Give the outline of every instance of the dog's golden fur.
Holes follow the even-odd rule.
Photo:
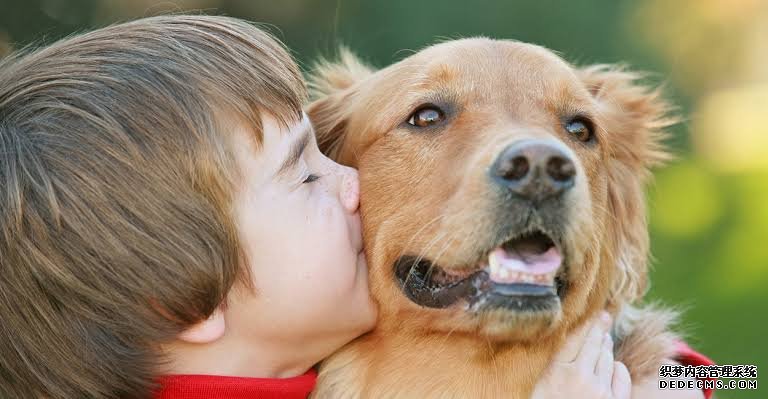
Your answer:
[[[626,363],[634,379],[649,377],[664,358],[672,357],[674,334],[668,329],[675,316],[669,310],[635,305],[646,290],[648,238],[643,189],[649,177],[649,168],[667,157],[661,146],[662,130],[673,121],[667,118],[668,107],[657,92],[638,84],[639,75],[611,66],[573,67],[543,47],[517,42],[477,38],[446,42],[428,48],[377,72],[344,50],[338,62],[321,63],[310,81],[316,98],[308,110],[322,150],[340,162],[360,169],[364,234],[369,262],[372,295],[379,305],[380,320],[375,330],[354,341],[323,363],[315,396],[323,398],[527,397],[554,352],[560,347],[567,333],[604,308],[615,314],[616,358]],[[472,314],[457,304],[443,309],[424,308],[408,300],[393,276],[393,262],[408,251],[432,258],[448,269],[462,270],[490,240],[487,227],[496,220],[484,173],[505,145],[525,137],[543,138],[565,144],[575,159],[580,177],[570,195],[564,245],[568,248],[567,291],[558,310],[543,313],[502,310]],[[416,131],[403,124],[415,108],[434,99],[448,103],[452,115],[438,130]],[[597,143],[589,147],[571,138],[562,128],[562,116],[575,111],[590,113],[596,127]]]

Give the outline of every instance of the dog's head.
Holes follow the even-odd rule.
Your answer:
[[[478,335],[495,341],[528,340],[566,328],[601,308],[614,309],[644,293],[648,242],[642,187],[651,165],[665,157],[660,147],[661,129],[667,125],[666,106],[657,93],[637,84],[637,75],[607,65],[576,69],[545,48],[523,43],[476,38],[453,41],[432,46],[382,70],[374,71],[344,51],[340,62],[321,64],[311,82],[318,98],[308,109],[322,150],[338,161],[360,169],[361,206],[373,294],[380,306],[380,328]]]

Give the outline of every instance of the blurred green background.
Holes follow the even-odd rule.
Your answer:
[[[478,35],[516,39],[548,46],[576,64],[624,62],[634,68],[653,72],[652,81],[666,84],[668,96],[677,104],[686,121],[675,128],[669,144],[679,158],[656,172],[656,184],[648,191],[654,259],[650,298],[685,309],[682,326],[689,335],[689,343],[722,364],[755,364],[765,372],[768,362],[766,306],[768,297],[768,223],[768,123],[762,119],[768,114],[768,1],[761,0],[529,1],[524,0],[432,1],[382,0],[369,1],[297,0],[267,1],[243,0],[177,0],[169,3],[146,0],[1,0],[0,5],[0,55],[34,41],[48,42],[75,32],[133,18],[171,12],[188,11],[235,16],[272,25],[272,31],[289,46],[306,70],[319,55],[332,55],[337,45],[343,42],[373,65],[383,66],[397,60],[437,40]],[[759,391],[720,391],[719,398],[762,398]]]

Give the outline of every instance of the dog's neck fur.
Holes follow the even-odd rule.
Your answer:
[[[409,335],[374,330],[345,347],[322,365],[315,398],[451,398],[484,397],[528,398],[535,383],[548,364],[555,350],[561,346],[563,337],[553,337],[529,345],[517,344],[497,345],[474,336],[452,335],[443,340],[431,338],[421,339],[417,342]],[[409,369],[419,371],[414,375],[404,375],[398,367],[404,364],[409,365]]]
[[[383,332],[381,323],[376,329],[345,346],[321,365],[317,387],[312,398],[432,398],[501,397],[513,399],[527,399],[556,351],[563,345],[565,335],[552,335],[529,345],[523,344],[495,345],[474,335],[446,334],[445,339],[426,337],[416,338],[411,334],[389,328]],[[615,338],[615,359],[625,363],[635,381],[654,375],[663,359],[674,358],[674,341],[680,338],[669,329],[677,316],[675,312],[653,306],[638,307],[627,306],[617,315],[612,334]],[[403,373],[402,365],[419,372],[412,374]]]

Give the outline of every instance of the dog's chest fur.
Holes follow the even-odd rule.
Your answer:
[[[494,398],[527,399],[562,339],[538,343],[526,346],[519,345],[502,348],[492,348],[491,344],[482,345],[475,339],[456,337],[442,337],[415,340],[404,335],[382,335],[376,330],[351,343],[324,362],[321,366],[317,386],[312,397],[325,399],[380,398]],[[625,309],[617,318],[614,331],[616,338],[616,360],[626,363],[634,381],[653,376],[664,358],[672,358],[676,336],[668,330],[674,316],[670,311],[647,307]]]

